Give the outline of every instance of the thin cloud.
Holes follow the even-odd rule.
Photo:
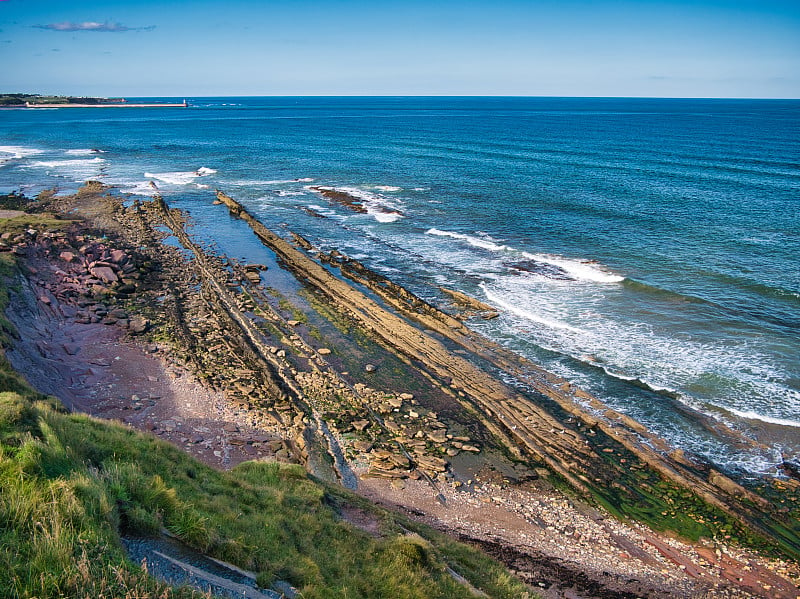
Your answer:
[[[93,31],[98,32],[121,32],[142,30],[145,31],[154,29],[156,26],[138,27],[130,27],[117,23],[107,21],[102,23],[98,22],[84,22],[80,23],[68,22],[55,23],[42,25],[35,25],[32,27],[49,30],[63,32]]]

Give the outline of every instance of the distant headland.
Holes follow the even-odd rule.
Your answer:
[[[50,96],[35,94],[23,94],[0,94],[0,108],[68,108],[123,107],[135,108],[150,107],[187,107],[188,103],[185,99],[180,103],[154,102],[150,103],[130,102],[124,98],[77,97],[73,96]]]

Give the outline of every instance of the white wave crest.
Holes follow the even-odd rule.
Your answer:
[[[379,191],[388,192],[396,192],[403,191],[401,187],[386,185],[376,185],[372,188]]]
[[[37,161],[22,165],[22,168],[29,169],[44,169],[62,177],[67,178],[80,183],[90,179],[98,179],[103,177],[102,167],[106,162],[104,159],[98,157],[89,159],[78,159]]]
[[[312,178],[296,178],[298,179],[284,180],[279,180],[257,181],[253,183],[259,184],[266,185],[280,185],[296,183],[309,183],[315,180]]]
[[[327,207],[315,204],[308,204],[307,207],[310,210],[330,219],[341,222],[345,222],[347,218],[336,212]]]
[[[122,193],[152,197],[157,192],[157,189],[152,186],[150,181],[135,181],[137,182],[125,181],[118,184]]]
[[[94,149],[72,149],[64,151],[66,155],[75,156],[88,156],[97,154],[104,153],[102,150]]]
[[[199,176],[196,171],[188,171],[184,172],[172,172],[156,173],[144,172],[145,177],[173,185],[185,185],[190,184]]]
[[[526,252],[522,252],[523,256],[530,259],[559,267],[577,279],[602,283],[614,283],[623,281],[625,277],[610,273],[600,269],[593,263],[587,261],[577,260],[543,254],[534,254]]]
[[[464,234],[441,230],[436,228],[432,228],[425,232],[426,234],[456,239],[465,241],[470,245],[480,248],[498,252],[511,249],[504,245],[500,245],[489,240]]]
[[[384,223],[389,223],[394,222],[402,218],[401,214],[397,212],[386,212],[382,210],[377,210],[367,207],[367,213],[373,217],[377,222]]]
[[[207,176],[217,173],[215,169],[208,168],[203,166],[194,171],[180,171],[156,173],[145,172],[143,176],[171,185],[180,186],[192,184],[196,178]]]
[[[741,418],[751,420],[756,420],[772,424],[789,427],[800,428],[800,421],[773,417],[756,413],[758,412],[738,410],[728,407],[722,409],[724,409]]]
[[[480,286],[486,296],[492,303],[506,311],[530,321],[539,323],[549,327],[578,334],[584,334],[582,330],[571,326],[548,317],[542,316],[521,308],[514,304],[506,301],[499,295],[491,291],[484,283],[480,283]]]
[[[380,194],[370,192],[359,188],[346,186],[338,187],[331,187],[327,186],[318,188],[345,193],[358,200],[369,215],[373,217],[377,222],[384,223],[394,222],[403,217],[402,211],[403,205],[395,198],[388,198]],[[304,187],[312,191],[317,191],[309,186]]]
[[[97,157],[98,158],[86,159],[56,160],[50,161],[37,161],[27,165],[31,168],[66,168],[83,167],[102,164],[106,162],[104,159]]]
[[[600,283],[614,283],[622,281],[626,278],[603,270],[593,263],[585,260],[578,260],[557,256],[519,251],[509,246],[500,244],[488,237],[480,237],[432,228],[425,232],[431,235],[448,237],[466,242],[470,245],[495,252],[517,253],[521,257],[538,262],[555,266],[576,279]]]
[[[0,146],[0,166],[13,159],[22,159],[31,156],[43,153],[43,150],[19,146]]]
[[[310,183],[314,181],[314,178],[305,177],[307,178],[286,179],[264,180],[260,180],[244,179],[229,181],[228,184],[237,186],[250,187],[280,185],[286,185],[296,183]]]

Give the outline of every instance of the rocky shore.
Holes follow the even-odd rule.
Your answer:
[[[247,264],[206,252],[184,229],[184,216],[157,197],[149,202],[125,202],[92,183],[73,196],[43,195],[30,206],[77,219],[73,226],[51,233],[30,229],[0,239],[0,250],[16,253],[25,275],[8,316],[23,334],[8,357],[41,391],[58,396],[69,408],[122,421],[167,439],[216,467],[229,467],[248,458],[302,462],[313,475],[344,485],[484,548],[510,566],[524,582],[547,597],[796,597],[800,571],[795,562],[737,547],[733,541],[766,537],[793,544],[797,530],[792,514],[707,466],[666,450],[640,426],[580,390],[470,332],[463,320],[496,316],[491,307],[452,291],[453,314],[431,305],[337,251],[323,254],[297,234],[292,244],[263,226],[229,195],[217,193],[220,209],[246,221],[265,246],[265,263]],[[651,519],[675,530],[691,521],[710,533],[691,543],[634,522],[637,507]],[[283,292],[270,277],[279,268],[291,273],[302,285],[302,294]],[[795,502],[800,491],[795,480],[774,482],[772,493]],[[512,387],[496,375],[507,372],[522,383]],[[178,244],[160,242],[169,233]]]

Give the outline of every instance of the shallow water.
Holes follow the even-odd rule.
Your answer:
[[[445,304],[437,285],[459,289],[499,308],[501,318],[471,323],[481,332],[598,394],[611,405],[643,421],[675,445],[702,455],[727,470],[775,473],[782,456],[800,456],[800,227],[800,102],[788,101],[509,98],[231,98],[191,100],[189,109],[0,111],[0,191],[20,190],[30,194],[54,185],[68,192],[89,177],[115,185],[123,192],[145,196],[153,193],[151,180],[170,203],[192,211],[197,234],[233,256],[259,262],[259,247],[212,202],[214,188],[224,189],[276,231],[295,230],[322,248],[338,248],[437,304]],[[714,437],[677,408],[687,405],[769,444],[763,452],[743,452]],[[311,185],[334,187],[358,197],[368,212],[359,214],[312,191]]]

